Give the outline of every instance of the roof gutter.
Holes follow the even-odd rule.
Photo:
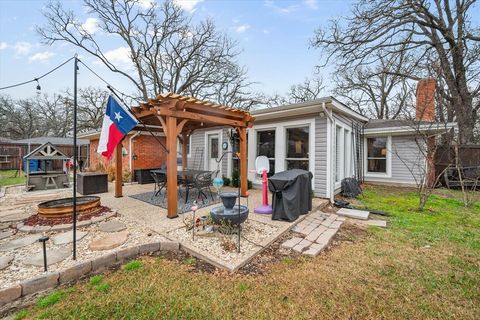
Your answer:
[[[333,168],[334,154],[330,148],[330,152],[327,152],[329,158],[327,160],[327,172],[329,172],[327,177],[327,181],[330,203],[333,204],[334,202],[334,183],[333,174],[334,170],[329,170],[329,166]],[[329,138],[328,144],[329,144],[331,149],[334,145],[334,138],[333,131],[334,125],[333,110],[331,113],[327,110],[325,101],[321,106],[323,111],[326,115],[330,123],[329,129],[327,124],[327,139]]]

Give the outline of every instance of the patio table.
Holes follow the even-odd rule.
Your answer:
[[[195,177],[197,175],[203,173],[208,172],[210,171],[202,170],[187,169],[185,170],[181,170],[177,171],[177,176]],[[167,174],[167,169],[154,169],[156,170],[152,170],[149,172],[160,174]]]
[[[211,171],[201,170],[187,169],[185,170],[178,170],[177,172],[177,176],[182,178],[176,181],[178,182],[176,183],[181,182],[185,185],[189,185],[196,177],[198,175],[203,173],[210,172]],[[167,169],[156,169],[149,172],[157,174],[162,174],[166,175],[167,173]],[[188,200],[188,186],[185,200],[185,204]]]

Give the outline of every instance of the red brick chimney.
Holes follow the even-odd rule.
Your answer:
[[[436,79],[422,79],[417,83],[416,98],[416,121],[428,121],[432,122],[435,121],[435,101]]]

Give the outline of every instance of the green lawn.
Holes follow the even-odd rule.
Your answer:
[[[25,182],[25,178],[22,172],[20,175],[16,170],[0,170],[0,187],[3,186],[15,185],[20,184],[24,184]]]
[[[331,249],[316,258],[292,257],[284,258],[268,265],[263,275],[195,272],[191,262],[148,257],[130,263],[115,272],[83,281],[73,287],[57,291],[41,299],[33,307],[17,312],[17,318],[64,319],[291,319],[480,319],[480,203],[471,208],[463,208],[460,193],[440,190],[432,197],[424,212],[416,212],[417,198],[411,190],[366,186],[363,198],[356,204],[389,213],[390,228],[386,229],[373,228],[363,231],[351,225],[344,225]]]

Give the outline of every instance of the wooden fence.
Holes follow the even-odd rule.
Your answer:
[[[25,144],[5,143],[0,143],[0,170],[18,170],[23,157],[31,151],[40,146],[40,144],[31,144],[29,149],[29,146]],[[83,160],[85,168],[88,164],[88,151],[89,145],[83,145],[78,147],[79,160]],[[73,157],[73,145],[55,145],[59,150],[68,156]]]
[[[463,145],[458,147],[459,160],[460,166],[465,167],[473,167],[480,166],[480,147],[479,143],[474,145]],[[436,153],[435,168],[437,174],[443,173],[446,167],[450,166],[455,166],[455,147],[448,145],[438,146]],[[439,181],[443,182],[442,177]]]

